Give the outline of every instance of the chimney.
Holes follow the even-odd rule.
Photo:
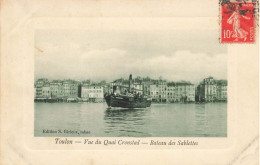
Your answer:
[[[130,74],[129,77],[129,92],[131,92],[131,88],[132,80],[132,74]]]

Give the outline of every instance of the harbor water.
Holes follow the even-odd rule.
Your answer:
[[[179,103],[173,104],[152,104],[150,108],[142,109],[127,109],[117,108],[109,109],[105,103],[34,103],[34,114],[35,118],[34,125],[34,135],[37,137],[89,137],[227,137],[227,103],[213,103],[197,104],[193,103],[189,104],[183,104]]]

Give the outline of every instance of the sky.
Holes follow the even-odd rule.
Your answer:
[[[218,37],[218,31],[214,30],[192,30],[150,31],[125,30],[119,31],[106,30],[108,31],[80,30],[37,30],[35,33],[35,78],[62,79],[68,79],[83,80],[90,79],[94,81],[105,80],[109,82],[119,78],[128,78],[129,74],[133,74],[133,77],[139,76],[144,77],[158,78],[161,77],[170,81],[179,81],[183,80],[198,83],[204,78],[211,76],[217,79],[227,79],[227,47],[223,44],[219,44]]]

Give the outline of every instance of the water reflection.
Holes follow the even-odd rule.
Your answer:
[[[142,130],[145,123],[146,116],[149,111],[149,109],[125,109],[127,108],[121,109],[113,109],[107,108],[105,112],[104,118],[105,126],[105,133],[109,135],[113,135],[117,134],[117,136],[136,136],[141,135],[145,136],[145,134]]]
[[[214,103],[216,104],[204,104],[200,105],[195,108],[195,116],[194,122],[195,120],[194,129],[194,134],[196,134],[196,136],[208,137],[225,136],[226,136],[226,111],[223,111],[222,104],[218,103]],[[221,122],[218,121],[223,121]]]
[[[208,117],[207,112],[205,108],[205,104],[200,105],[198,108],[195,109],[195,134],[200,135],[206,135],[206,132],[208,132]]]
[[[64,134],[44,134],[42,129],[56,130],[60,129],[75,130],[83,130],[90,131],[90,134],[83,134],[79,136],[104,137],[208,137],[227,137],[227,103],[192,104],[152,104],[151,108],[141,109],[123,109],[119,108],[115,109],[108,109],[106,104],[101,103],[99,104],[91,104],[87,103],[81,104],[75,104],[57,103],[53,104],[41,103],[35,103],[35,136],[78,136],[80,135]]]
[[[147,111],[147,109],[125,109],[127,108],[119,109],[115,109],[107,108],[105,112],[105,116],[104,118],[105,120],[110,119],[112,120],[117,119],[115,120],[120,119],[118,120],[122,119],[131,118],[129,119],[134,118],[136,119],[134,120],[142,119],[142,118],[145,114]]]

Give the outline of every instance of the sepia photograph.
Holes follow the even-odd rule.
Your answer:
[[[227,90],[228,86],[227,77],[227,49],[225,45],[219,45],[215,37],[216,32],[212,30],[204,31],[197,30],[193,31],[183,30],[162,31],[158,30],[150,31],[122,31],[52,30],[36,30],[35,35],[35,72],[34,95],[34,136],[39,137],[59,136],[66,137],[82,137],[86,136],[95,137],[227,137]]]

